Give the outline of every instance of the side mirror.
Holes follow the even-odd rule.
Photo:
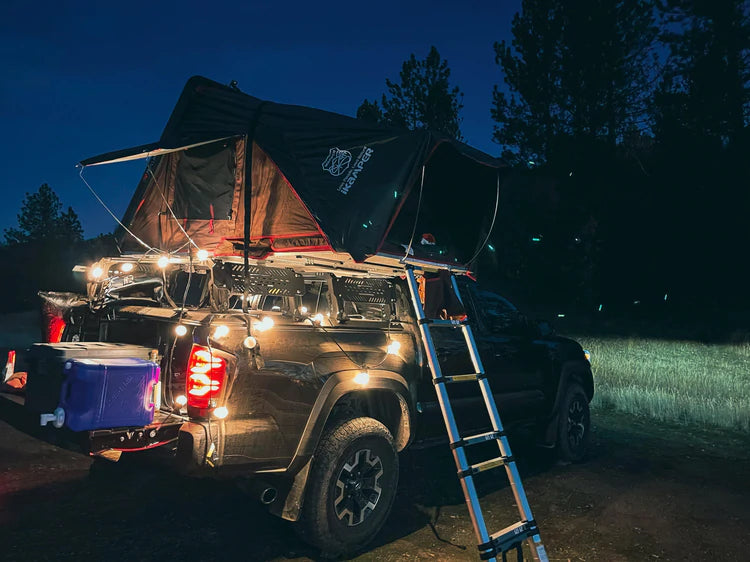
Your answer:
[[[550,322],[546,321],[541,321],[537,323],[538,330],[540,335],[544,337],[550,336],[555,334],[554,328]]]

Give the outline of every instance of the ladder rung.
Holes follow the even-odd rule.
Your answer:
[[[470,466],[468,469],[459,471],[458,474],[459,478],[463,478],[498,467],[503,466],[511,462],[515,462],[513,456],[505,457],[501,456],[496,458],[481,462]]]
[[[477,537],[487,537],[486,543],[478,545],[481,560],[495,560],[501,554],[504,561],[508,552],[515,548],[518,560],[523,558],[522,544],[528,539],[534,560],[538,562],[549,562],[529,507],[524,489],[514,463],[514,459],[505,438],[494,397],[491,392],[473,333],[467,317],[460,320],[425,318],[424,307],[420,299],[418,283],[414,265],[406,265],[406,278],[413,308],[416,315],[422,344],[428,354],[429,366],[438,399],[438,403],[445,422],[463,491]],[[505,465],[522,521],[514,524],[488,537],[485,520],[480,506],[473,475]],[[443,383],[478,381],[484,399],[484,403],[492,421],[492,427],[500,430],[461,437],[447,390]],[[461,330],[475,373],[443,376],[430,327],[443,327]],[[497,440],[502,456],[470,465],[463,447]],[[451,283],[456,297],[461,301],[461,293],[455,278],[451,274]]]
[[[454,449],[458,447],[464,447],[488,441],[498,439],[506,435],[504,431],[492,431],[463,438],[456,442],[450,444],[450,448]]]
[[[460,382],[465,382],[478,381],[487,377],[484,373],[470,373],[472,374],[452,375],[448,376],[444,376],[433,378],[433,383],[438,384]]]
[[[489,542],[477,546],[481,553],[480,558],[484,560],[497,556],[498,553],[506,552],[513,548],[517,547],[522,541],[539,532],[534,520],[530,521],[522,521],[514,524],[492,535]]]
[[[437,319],[423,318],[419,320],[419,324],[428,324],[435,327],[459,327],[467,325],[467,320]]]

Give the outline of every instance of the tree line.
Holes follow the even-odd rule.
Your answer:
[[[73,277],[72,268],[79,263],[86,263],[115,250],[112,235],[104,234],[89,240],[84,240],[82,227],[76,212],[69,206],[65,211],[58,196],[48,184],[42,184],[37,191],[26,193],[17,217],[17,226],[4,229],[3,242],[0,246],[0,261],[10,265],[11,274],[3,276],[0,282],[0,291],[5,296],[0,302],[0,311],[6,312],[32,309],[39,307],[38,290],[81,291],[81,283]]]
[[[512,39],[493,45],[498,74],[487,79],[493,94],[487,117],[494,122],[493,138],[508,169],[496,229],[476,268],[483,278],[497,282],[504,291],[534,303],[566,310],[598,311],[668,306],[701,320],[718,307],[725,311],[749,306],[744,296],[748,278],[743,251],[750,239],[746,224],[750,206],[750,170],[746,155],[750,146],[750,6],[741,0],[524,0],[511,25]],[[0,252],[16,266],[16,274],[4,280],[17,308],[30,306],[38,288],[72,288],[70,267],[83,256],[113,252],[110,236],[83,242],[81,224],[71,207],[65,211],[50,186],[42,185],[37,193],[27,194],[16,228],[7,229]],[[452,81],[449,64],[433,45],[423,60],[413,54],[403,63],[398,78],[385,80],[385,94],[363,101],[356,112],[359,119],[409,129],[427,128],[461,141],[462,90]]]
[[[750,143],[750,4],[742,0],[675,0],[524,0],[512,23],[512,40],[496,42],[493,49],[502,83],[494,86],[489,116],[494,122],[493,138],[510,170],[510,180],[504,184],[499,219],[490,250],[483,252],[480,273],[511,289],[516,286],[529,301],[588,311],[664,307],[704,316],[714,309],[749,305],[744,295],[748,279],[743,250],[750,240],[746,224],[750,205],[750,170],[746,156]],[[451,82],[449,65],[433,46],[424,60],[412,56],[403,64],[398,80],[386,80],[386,93],[378,100],[365,100],[356,112],[359,118],[407,128],[428,128],[460,140],[461,89]]]

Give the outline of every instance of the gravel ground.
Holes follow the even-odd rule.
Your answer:
[[[514,443],[527,492],[551,560],[591,561],[652,560],[747,560],[750,549],[750,439],[747,435],[645,422],[625,415],[596,411],[594,448],[590,460],[580,465],[557,466],[546,453]],[[91,477],[89,459],[24,434],[18,407],[0,399],[0,560],[93,559],[121,559],[138,560],[178,559],[313,560],[317,553],[298,540],[287,522],[272,517],[231,483],[181,478],[152,467]],[[403,454],[399,494],[388,524],[358,560],[477,560],[473,537],[450,455],[442,448]],[[503,472],[495,472],[478,484],[491,528],[499,529],[518,519]]]

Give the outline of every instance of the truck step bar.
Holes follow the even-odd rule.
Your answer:
[[[548,562],[548,558],[524,490],[521,479],[499,416],[496,404],[482,365],[470,325],[465,321],[429,319],[425,317],[424,308],[419,295],[419,288],[414,269],[407,266],[406,276],[411,298],[418,322],[422,342],[426,353],[438,400],[443,416],[460,481],[476,536],[481,560],[495,561],[499,555],[505,560],[507,551],[515,550],[520,561],[522,557],[522,543],[527,540],[533,559],[539,562]],[[498,467],[505,467],[521,520],[493,535],[488,532],[473,478],[478,473]],[[458,429],[446,386],[448,382],[478,382],[494,431],[462,438]],[[474,374],[443,375],[430,331],[431,327],[461,329],[474,367]],[[468,463],[464,447],[491,440],[496,440],[500,453],[499,457],[472,465]],[[455,277],[451,276],[453,289],[457,298],[461,299]]]

